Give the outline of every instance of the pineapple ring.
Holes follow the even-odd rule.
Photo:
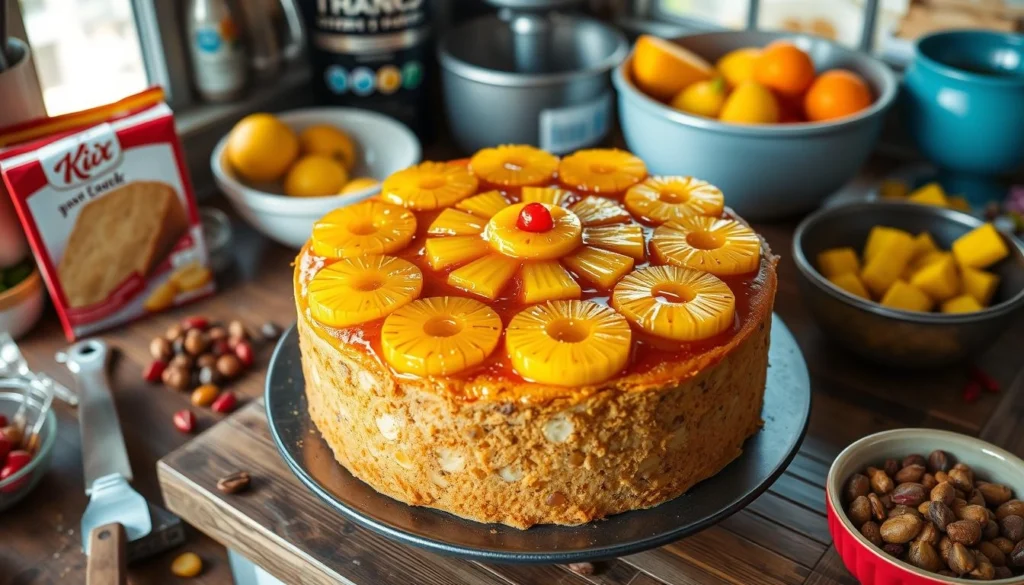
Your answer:
[[[542,260],[560,258],[570,253],[582,244],[582,224],[577,216],[563,208],[545,204],[552,217],[553,227],[545,232],[528,232],[518,228],[517,223],[521,211],[526,204],[525,202],[509,206],[495,214],[489,221],[484,231],[484,239],[488,241],[495,250],[509,257]]]
[[[412,213],[400,207],[378,201],[366,201],[354,205],[340,208],[328,213],[314,224],[311,237],[312,250],[314,254],[329,258],[348,258],[368,254],[386,254],[395,252],[407,246],[416,233],[417,221]]]
[[[562,160],[558,169],[560,180],[566,186],[581,193],[592,193],[613,194],[620,193],[644,179],[648,172],[642,160],[627,152],[616,149],[590,149],[578,151]]]
[[[307,297],[311,316],[322,324],[333,327],[346,327],[378,319],[411,302],[421,294],[423,279],[420,269],[410,262],[393,256],[370,255],[343,259],[320,270],[309,282]]]
[[[416,300],[393,312],[385,319],[381,332],[381,342],[385,360],[398,371],[423,376],[442,376],[454,374],[482,363],[497,347],[502,331],[502,322],[497,313],[485,304],[469,298],[442,296]]]
[[[678,222],[670,222],[656,228],[651,239],[651,249],[656,259],[661,263],[687,267],[721,276],[743,274],[757,270],[760,264],[761,240],[752,229],[736,220],[698,216],[681,218]]]
[[[451,206],[476,192],[478,185],[478,179],[463,166],[436,162],[425,162],[397,172],[389,176],[382,184],[382,197],[388,202],[418,211],[432,210]]]
[[[610,308],[591,301],[564,300],[547,302],[527,308],[513,317],[506,331],[506,347],[516,372],[528,381],[553,385],[575,387],[604,382],[618,373],[626,366],[630,353],[632,332],[625,318]]]
[[[724,209],[724,196],[718,188],[705,181],[689,177],[651,177],[630,188],[626,193],[623,200],[626,208],[634,215],[658,225],[692,215],[720,217]]]
[[[660,337],[678,341],[695,341],[708,338],[727,330],[733,325],[735,312],[735,295],[723,281],[712,274],[675,266],[649,266],[635,271],[625,276],[614,288],[611,301],[613,307],[633,323],[646,332]]]
[[[505,187],[518,187],[542,185],[552,181],[558,168],[559,159],[554,155],[529,145],[502,145],[494,148],[486,148],[479,151],[470,159],[469,168],[477,177],[490,184]]]

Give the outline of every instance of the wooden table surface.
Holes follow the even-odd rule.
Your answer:
[[[782,257],[776,310],[798,340],[810,370],[814,394],[809,431],[799,455],[781,479],[752,505],[713,528],[669,546],[598,566],[598,574],[582,578],[561,567],[487,566],[443,557],[392,543],[347,522],[321,504],[286,471],[268,436],[259,401],[270,347],[261,348],[256,368],[234,387],[247,401],[226,423],[211,429],[223,417],[198,408],[199,431],[211,430],[192,444],[175,452],[161,468],[167,498],[183,516],[289,582],[329,583],[333,577],[358,585],[434,583],[593,584],[853,583],[831,546],[824,519],[823,483],[830,461],[841,448],[865,434],[890,428],[928,425],[980,436],[1024,456],[1024,383],[1019,348],[1024,346],[1024,330],[1015,326],[977,363],[1000,382],[1004,390],[967,405],[960,396],[967,374],[962,368],[918,374],[881,369],[855,359],[827,341],[805,311],[796,287],[796,269],[788,255],[795,222],[755,226]],[[193,438],[177,432],[171,422],[172,412],[188,406],[188,396],[143,382],[139,374],[148,360],[148,341],[184,315],[203,314],[218,319],[238,318],[255,327],[270,319],[284,326],[293,321],[290,263],[294,253],[264,240],[236,222],[238,259],[235,269],[220,278],[220,293],[201,303],[130,325],[101,337],[121,350],[110,374],[138,490],[153,502],[162,502],[156,462]],[[78,526],[85,505],[78,428],[74,409],[58,404],[59,435],[50,472],[33,493],[13,509],[0,514],[0,584],[83,583],[85,566]],[[195,583],[222,584],[231,582],[223,546],[192,529],[186,546],[131,566],[132,583],[175,582],[168,569],[172,557],[187,550],[198,552],[207,565]],[[67,346],[53,312],[20,344],[31,366],[71,385],[67,371],[52,360],[55,351]],[[254,474],[254,489],[246,495],[224,496],[213,488],[219,475],[242,467]]]

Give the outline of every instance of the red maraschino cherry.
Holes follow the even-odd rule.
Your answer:
[[[553,226],[553,219],[551,213],[543,204],[536,202],[531,202],[524,206],[520,212],[517,221],[517,225],[518,229],[529,232],[540,233],[550,230]]]

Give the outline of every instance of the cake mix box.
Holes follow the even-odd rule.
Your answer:
[[[193,190],[188,177],[171,110],[163,101],[162,90],[151,89],[116,103],[75,114],[30,122],[0,131],[0,172],[32,247],[69,341],[213,293],[214,287]]]

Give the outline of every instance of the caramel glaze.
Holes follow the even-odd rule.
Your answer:
[[[422,378],[396,371],[382,359],[380,335],[384,318],[342,329],[325,326],[309,317],[307,300],[302,291],[315,272],[308,269],[311,262],[318,260],[329,266],[333,260],[316,257],[304,246],[297,259],[296,296],[302,315],[336,347],[353,349],[376,361],[399,380],[442,390],[461,400],[518,400],[528,402],[541,402],[560,397],[583,397],[610,386],[633,390],[676,384],[712,366],[726,356],[730,347],[739,344],[771,310],[775,293],[775,267],[777,259],[763,242],[759,270],[746,274],[720,277],[735,294],[736,314],[732,328],[716,336],[695,342],[683,343],[659,338],[632,326],[633,343],[629,363],[619,376],[599,385],[581,388],[555,387],[533,383],[514,371],[502,340],[491,356],[480,365],[444,378],[445,383],[425,384]],[[447,284],[448,274],[458,267],[437,271],[430,267],[425,256],[426,231],[441,210],[427,212],[416,212],[417,232],[411,243],[396,255],[415,264],[422,270],[424,281],[420,298],[436,296],[458,296],[482,299],[499,314],[505,327],[526,305],[519,300],[522,285],[518,273],[498,298],[492,302]],[[576,278],[582,288],[581,299],[609,305],[611,291],[596,288],[582,278]],[[640,217],[639,223],[644,227],[648,261],[635,263],[634,269],[649,265],[650,253],[649,246],[653,225]],[[507,200],[518,200],[517,192],[501,189]],[[742,220],[727,208],[723,216]],[[566,207],[583,197],[573,194]],[[479,193],[491,190],[492,186],[482,186]]]

